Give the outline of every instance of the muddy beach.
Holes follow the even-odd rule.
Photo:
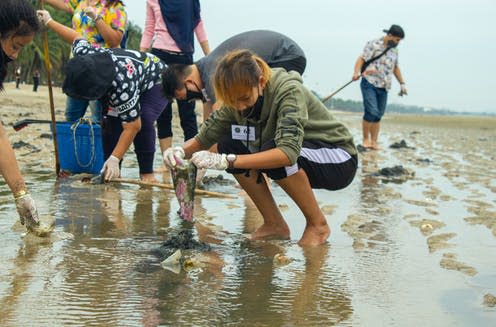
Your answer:
[[[33,94],[29,85],[22,85],[19,91],[9,83],[0,98],[0,115],[15,151],[24,176],[42,214],[55,218],[55,229],[50,238],[27,237],[18,225],[14,204],[4,182],[0,181],[0,233],[2,240],[0,275],[0,326],[44,326],[85,325],[112,326],[332,326],[418,326],[496,326],[496,259],[496,117],[461,117],[386,115],[381,128],[381,151],[360,151],[358,175],[349,187],[339,192],[317,191],[317,197],[332,229],[328,245],[303,250],[296,243],[304,229],[304,219],[281,189],[272,185],[276,200],[290,227],[291,240],[249,242],[245,236],[261,225],[261,218],[252,203],[238,189],[231,176],[208,171],[204,189],[236,195],[235,199],[195,196],[194,224],[185,224],[177,214],[179,207],[172,191],[135,185],[93,185],[81,182],[81,175],[56,180],[50,130],[48,124],[33,124],[16,133],[10,125],[21,119],[50,119],[46,87]],[[183,266],[176,272],[162,268],[161,261],[174,250],[156,253],[167,239],[187,229],[201,246],[181,249]],[[336,116],[347,124],[359,145],[361,115],[337,112]],[[137,178],[136,159],[132,151],[125,156],[123,178]],[[64,96],[55,88],[55,105],[58,119],[63,120]],[[175,141],[178,145],[183,137],[175,117]],[[161,167],[161,156],[157,150],[154,167]],[[170,183],[168,174],[157,173],[158,178]],[[196,262],[185,269],[184,262]]]

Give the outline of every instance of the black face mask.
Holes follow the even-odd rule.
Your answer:
[[[187,88],[186,94],[186,98],[185,100],[189,102],[194,101],[198,99],[203,101],[205,103],[204,98],[202,93],[197,91],[192,91],[188,89]]]
[[[263,96],[259,95],[254,105],[245,109],[241,111],[241,115],[246,119],[253,118],[259,119],[260,118],[260,114],[263,106]]]
[[[399,44],[393,40],[389,40],[388,42],[387,40],[387,46],[390,48],[394,48]]]
[[[207,102],[207,101],[203,93],[196,83],[192,81],[190,81],[194,84],[198,91],[193,91],[188,89],[185,84],[186,92],[186,98],[185,100],[189,102],[199,99],[200,100],[203,102]]]

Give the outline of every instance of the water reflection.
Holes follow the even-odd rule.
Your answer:
[[[221,229],[209,219],[209,207],[204,205],[201,197],[197,198],[195,214],[198,218],[195,224],[186,225],[178,217],[175,197],[171,193],[133,186],[85,185],[76,180],[60,180],[51,189],[50,210],[57,220],[57,232],[66,231],[74,234],[74,240],[44,244],[22,243],[8,273],[12,280],[9,287],[2,289],[0,317],[7,324],[18,325],[27,324],[35,318],[39,325],[128,325],[135,326],[188,325],[206,326],[217,325],[312,326],[345,321],[352,313],[350,297],[346,292],[346,283],[329,261],[329,246],[324,246],[311,250],[303,250],[292,241],[249,242],[242,236],[242,232],[250,233],[260,225],[262,219],[255,207],[247,202],[241,232],[230,233]],[[211,245],[211,250],[204,253],[185,251],[188,256],[201,255],[205,264],[202,268],[177,274],[160,268],[160,260],[152,255],[150,250],[160,245],[169,233],[191,227],[196,238]],[[273,256],[280,252],[294,259],[289,265],[281,267],[273,266]],[[27,303],[37,311],[19,311]],[[138,269],[144,260],[149,263],[148,269]]]
[[[29,309],[23,299],[31,284],[36,277],[37,273],[44,268],[39,266],[41,263],[38,258],[38,252],[45,256],[51,249],[51,244],[48,242],[38,242],[28,239],[27,242],[22,242],[17,252],[15,257],[12,261],[13,264],[10,270],[11,279],[6,290],[2,289],[2,297],[0,301],[0,324],[3,326],[16,320],[16,317],[24,310]]]

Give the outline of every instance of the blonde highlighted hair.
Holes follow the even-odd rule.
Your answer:
[[[229,52],[219,61],[213,78],[213,82],[215,93],[217,100],[221,101],[226,105],[230,107],[234,107],[240,95],[244,95],[251,91],[252,87],[258,87],[261,76],[265,83],[269,81],[272,73],[270,68],[266,62],[249,50],[243,49]]]

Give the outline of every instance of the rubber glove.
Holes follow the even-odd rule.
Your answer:
[[[104,173],[104,178],[106,181],[111,180],[120,176],[120,170],[119,166],[120,160],[116,157],[112,155],[111,155],[104,164],[102,169],[99,173]]]
[[[408,95],[407,90],[405,84],[401,84],[400,88],[401,87],[399,94],[398,92],[399,97],[400,96]]]
[[[37,10],[37,14],[39,22],[46,26],[52,19],[51,15],[50,14],[47,10]]]
[[[27,221],[29,226],[34,224],[39,226],[39,219],[37,210],[36,205],[30,194],[27,193],[15,198],[15,202],[16,206],[20,219],[21,224],[24,225]]]
[[[177,147],[169,148],[163,152],[163,160],[165,165],[169,168],[174,168],[177,164],[181,164],[185,157],[185,153],[183,148],[179,146],[175,146]]]
[[[229,165],[225,154],[221,154],[210,152],[205,150],[197,152],[192,155],[191,162],[196,165],[196,167],[200,169],[204,168],[209,169],[223,170],[227,169]]]
[[[202,168],[197,170],[196,181],[197,188],[198,187],[203,185],[203,178],[205,175],[207,171],[207,169]]]

